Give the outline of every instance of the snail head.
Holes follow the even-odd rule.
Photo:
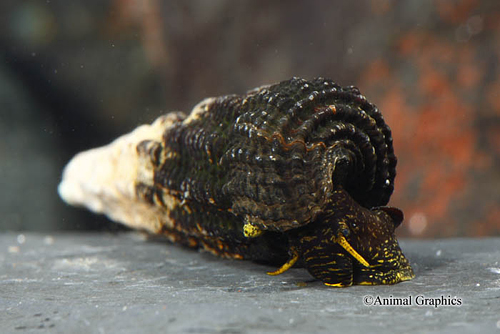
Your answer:
[[[403,254],[394,233],[396,227],[400,225],[403,220],[403,213],[398,209],[390,207],[382,207],[367,209],[358,204],[342,189],[337,189],[334,194],[331,207],[320,217],[299,232],[298,243],[295,247],[302,258],[307,269],[313,276],[323,281],[326,285],[341,287],[357,284],[365,285],[392,284],[411,279],[414,275],[408,260]]]

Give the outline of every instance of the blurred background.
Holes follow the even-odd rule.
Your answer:
[[[390,204],[404,209],[406,220],[397,235],[412,237],[499,236],[500,229],[500,2],[496,0],[396,1],[385,0],[339,1],[200,0],[180,1],[141,0],[58,1],[1,0],[0,12],[0,230],[114,230],[122,228],[103,217],[64,205],[57,195],[57,187],[63,167],[73,155],[82,150],[106,144],[116,137],[169,111],[188,110],[205,97],[244,92],[254,87],[299,76],[308,79],[318,76],[328,77],[343,85],[356,85],[369,100],[380,108],[392,130],[399,163],[395,191]]]

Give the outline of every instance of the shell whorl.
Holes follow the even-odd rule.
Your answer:
[[[266,230],[283,231],[309,223],[322,211],[329,192],[333,185],[341,185],[361,205],[369,208],[387,204],[394,187],[396,159],[393,151],[391,133],[378,109],[366,100],[355,87],[341,87],[329,80],[320,78],[310,81],[295,78],[278,84],[254,90],[243,96],[232,95],[210,100],[198,107],[196,112],[164,133],[163,142],[163,159],[159,159],[155,175],[156,190],[166,189],[183,201],[189,201],[192,205],[219,210],[227,210]]]

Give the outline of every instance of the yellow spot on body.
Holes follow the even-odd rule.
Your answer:
[[[263,232],[261,229],[255,226],[250,223],[246,223],[243,228],[243,232],[244,236],[248,238],[252,238],[260,236]]]
[[[338,287],[340,288],[349,286],[352,284],[346,285],[342,283],[324,283],[325,286],[334,287]]]
[[[375,285],[378,283],[374,282],[367,281],[363,281],[358,283],[360,285]]]
[[[318,238],[315,236],[306,236],[302,238],[301,241],[304,242],[310,242],[315,240],[316,239]]]

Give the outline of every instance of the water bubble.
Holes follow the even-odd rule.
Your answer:
[[[17,237],[17,242],[20,244],[24,244],[26,240],[26,238],[24,234],[19,234]]]

